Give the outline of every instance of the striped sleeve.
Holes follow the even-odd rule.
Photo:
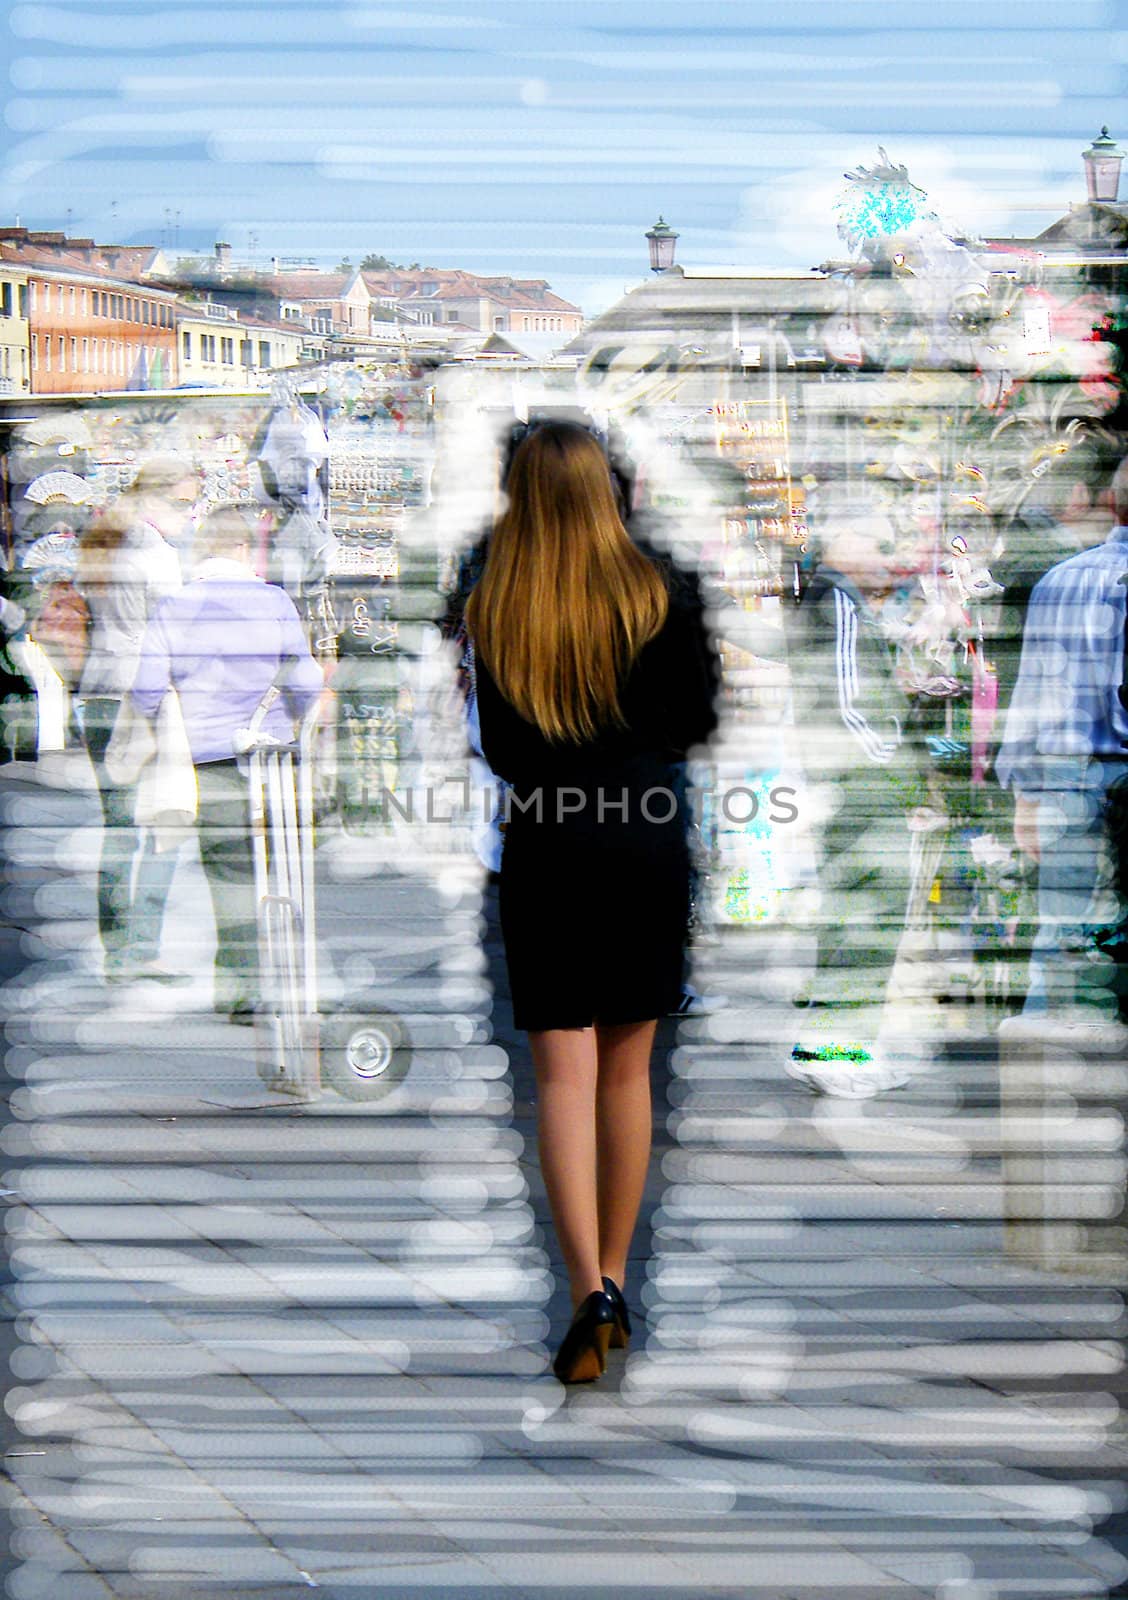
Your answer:
[[[878,733],[860,709],[858,703],[861,697],[857,652],[858,630],[858,608],[846,593],[837,587],[833,589],[835,609],[835,654],[838,703],[842,721],[872,763],[883,765],[891,761],[899,746],[899,731],[895,718],[891,718],[896,735],[891,739]]]

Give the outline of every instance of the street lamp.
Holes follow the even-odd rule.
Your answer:
[[[645,235],[648,244],[651,270],[656,273],[665,272],[673,265],[677,239],[679,235],[665,223],[661,215],[658,220]]]
[[[1102,126],[1101,135],[1082,155],[1085,166],[1088,200],[1094,203],[1116,203],[1118,196],[1120,170],[1124,153],[1109,136],[1107,126]]]

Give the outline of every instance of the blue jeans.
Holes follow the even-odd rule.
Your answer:
[[[1079,1005],[1092,1006],[1100,1013],[1116,1017],[1116,964],[1096,947],[1094,930],[1116,920],[1105,812],[1107,787],[1124,769],[1118,763],[1080,760],[1062,764],[1055,778],[1055,787],[1039,794],[1038,928],[1032,943],[1025,1013],[1037,1015]]]

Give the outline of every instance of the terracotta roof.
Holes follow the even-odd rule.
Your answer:
[[[67,239],[63,236],[30,234],[25,239],[0,230],[0,246],[6,259],[42,266],[52,265],[75,270],[90,270],[126,278],[150,272],[161,253],[155,246],[97,245],[93,241]]]
[[[141,282],[130,274],[128,261],[115,266],[72,252],[25,245],[14,246],[7,241],[0,241],[0,260],[19,266],[31,274],[47,275],[113,284],[119,287],[165,296],[174,292],[156,282]]]
[[[243,326],[263,330],[276,331],[298,337],[305,337],[308,331],[298,322],[264,318],[251,314],[245,315],[241,312],[237,326]]]
[[[178,317],[182,320],[190,319],[210,326],[219,331],[233,332],[241,328],[282,332],[298,337],[305,337],[308,331],[298,322],[265,318],[239,309],[238,316],[229,319],[208,317],[205,303],[178,300],[176,307]]]
[[[279,273],[266,280],[265,286],[269,292],[283,300],[297,302],[318,300],[326,302],[340,299],[355,275],[353,274],[308,272]]]
[[[420,269],[416,271],[363,272],[362,277],[370,292],[376,297],[396,295],[406,303],[422,304],[432,301],[484,297],[510,309],[543,310],[582,315],[580,308],[554,294],[543,279],[517,279],[506,276],[486,276],[469,273],[461,269]]]

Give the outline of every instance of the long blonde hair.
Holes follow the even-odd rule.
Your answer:
[[[660,630],[668,610],[668,591],[659,570],[632,542],[619,516],[606,458],[596,440],[579,425],[549,422],[531,431],[515,452],[507,486],[508,505],[494,527],[484,572],[466,603],[466,621],[476,651],[508,701],[554,743],[582,743],[610,724],[625,724],[618,696],[622,680],[645,644]]]

